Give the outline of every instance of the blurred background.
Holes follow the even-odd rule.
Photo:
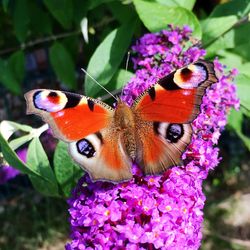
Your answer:
[[[3,157],[8,154],[14,164],[22,167],[13,154],[14,150],[23,162],[31,161],[27,156],[28,142],[32,139],[29,133],[33,127],[37,128],[43,125],[42,121],[34,116],[26,116],[26,107],[23,93],[35,88],[45,88],[67,90],[79,93],[84,93],[92,97],[103,96],[104,92],[95,88],[89,78],[85,78],[81,68],[85,69],[110,90],[120,89],[133,75],[132,63],[129,63],[126,71],[127,54],[132,44],[143,34],[166,28],[169,22],[178,25],[189,24],[194,30],[197,38],[202,40],[202,44],[207,51],[207,59],[216,57],[231,68],[236,68],[240,71],[236,81],[241,105],[240,112],[233,111],[230,115],[229,123],[220,140],[220,154],[223,160],[204,183],[204,189],[207,199],[205,208],[204,235],[201,249],[250,249],[250,119],[250,42],[249,38],[250,30],[249,18],[250,0],[221,1],[217,0],[165,0],[152,1],[138,0],[60,0],[0,0],[0,121],[8,120],[16,123],[2,123],[2,131],[12,131],[7,139],[12,139],[8,147],[1,140],[0,165],[0,249],[6,250],[53,249],[63,249],[68,240],[69,228],[66,198],[83,172],[66,157],[65,145],[53,138],[50,132],[43,133],[40,138],[44,150],[40,148],[40,144],[36,144],[35,149],[40,150],[40,161],[45,161],[48,166],[53,166],[58,183],[65,182],[65,175],[70,176],[70,183],[53,193],[44,190],[31,178],[8,166]],[[175,18],[170,17],[156,27],[149,22],[155,18],[143,4],[152,2],[168,8],[177,8],[185,14]],[[108,51],[108,44],[113,41],[114,31],[119,33],[112,70],[105,68],[105,51]],[[58,170],[61,161],[66,161],[72,167],[63,174]],[[131,22],[130,29],[123,29]],[[26,127],[19,124],[25,124],[31,127]]]

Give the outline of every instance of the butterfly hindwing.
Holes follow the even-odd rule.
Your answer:
[[[177,70],[162,78],[154,85],[147,90],[137,99],[132,107],[142,116],[142,118],[148,121],[157,121],[173,123],[189,123],[193,121],[199,113],[201,101],[207,87],[216,82],[217,80],[214,70],[214,66],[212,62],[201,60]]]
[[[140,148],[138,156],[138,161],[142,169],[145,174],[159,174],[165,171],[168,167],[172,166],[176,166],[182,163],[181,157],[187,146],[190,143],[192,135],[192,128],[190,124],[174,124],[163,122],[149,122],[146,127],[144,126],[140,134],[140,138],[138,138]]]
[[[69,143],[69,151],[74,160],[82,166],[84,170],[89,172],[93,180],[109,180],[114,182],[118,182],[123,180],[127,180],[132,178],[131,167],[131,160],[125,152],[118,135],[117,137],[109,128],[106,128],[94,134],[91,134],[84,138],[75,142]]]
[[[67,142],[79,140],[108,126],[111,121],[112,115],[114,110],[109,106],[101,101],[68,92],[52,90],[40,89],[36,90],[33,90],[25,94],[25,96],[27,103],[27,114],[36,114],[42,117],[43,120],[49,124],[52,129],[54,136]]]

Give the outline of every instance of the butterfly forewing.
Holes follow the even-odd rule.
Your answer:
[[[27,101],[27,113],[40,115],[44,121],[48,123],[52,129],[54,134],[56,137],[65,141],[75,141],[81,139],[106,127],[110,124],[114,110],[108,105],[97,100],[76,94],[61,91],[51,90],[39,89],[37,90],[33,90],[25,94],[25,97]]]
[[[152,121],[159,121],[173,123],[191,123],[200,112],[200,105],[206,88],[217,81],[217,79],[215,75],[213,63],[202,60],[200,60],[192,64],[175,71],[159,80],[158,82],[143,93],[139,98],[135,100],[133,107],[145,120]]]

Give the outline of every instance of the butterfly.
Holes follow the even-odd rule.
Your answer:
[[[27,105],[27,114],[38,114],[51,128],[55,137],[68,143],[69,152],[72,157],[82,168],[88,172],[93,180],[107,180],[113,182],[119,182],[132,179],[131,164],[135,162],[139,165],[145,175],[162,173],[168,168],[182,163],[181,157],[192,137],[192,128],[190,123],[195,119],[200,112],[200,107],[206,88],[217,81],[213,63],[205,60],[198,60],[192,64],[174,71],[160,79],[139,96],[130,107],[119,98],[114,108],[99,100],[77,94],[56,90],[40,89],[32,90],[25,94]]]

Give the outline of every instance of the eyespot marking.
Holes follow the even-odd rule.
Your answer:
[[[198,64],[192,64],[184,68],[180,69],[175,72],[174,77],[173,79],[176,85],[183,89],[192,89],[197,87],[205,81],[208,77],[208,73],[205,67],[201,64],[197,63]]]
[[[59,95],[54,91],[50,91],[50,94],[49,92],[48,97],[57,97]]]
[[[187,81],[190,80],[191,76],[192,78],[192,71],[187,67],[185,68],[183,68],[180,73],[181,77],[183,81]]]
[[[83,140],[79,140],[76,144],[77,149],[78,153],[88,158],[91,158],[95,156],[96,152],[95,148],[94,147],[90,142],[90,141],[86,139],[81,139]]]
[[[166,136],[165,136],[168,141],[172,143],[174,143],[178,142],[180,138],[184,135],[184,129],[182,124],[169,124],[166,131]]]
[[[60,97],[55,91],[51,91],[47,96],[49,102],[53,103],[54,104],[58,104],[60,101]]]
[[[44,90],[40,90],[36,92],[35,92],[33,96],[33,103],[35,107],[35,108],[49,112],[55,112],[59,111],[63,109],[67,101],[67,99],[64,93],[55,91]]]

